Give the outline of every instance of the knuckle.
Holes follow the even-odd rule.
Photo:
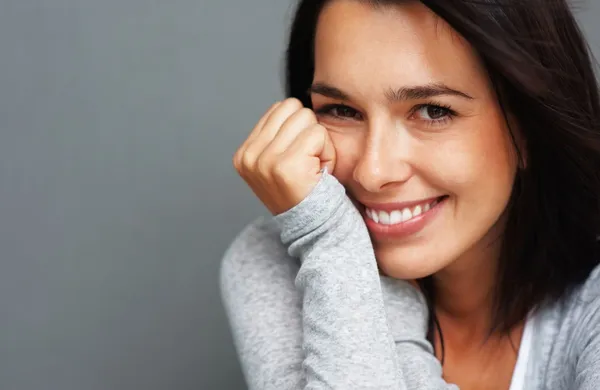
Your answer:
[[[253,154],[249,151],[247,151],[241,156],[240,161],[240,168],[246,170],[252,169],[254,167],[256,159]]]
[[[256,170],[261,176],[266,177],[270,176],[270,173],[272,164],[270,158],[267,156],[261,156],[261,157],[257,159],[256,166]]]
[[[319,132],[323,133],[327,133],[327,128],[323,125],[319,123],[317,123],[313,126],[318,129]]]
[[[307,137],[312,138],[310,139],[315,139],[323,137],[323,134],[325,130],[322,126],[317,124],[318,125],[314,125],[307,129]]]
[[[304,107],[302,103],[299,99],[295,98],[289,98],[284,101],[284,103],[285,105],[291,108],[298,110]]]
[[[327,130],[322,124],[316,123],[311,126],[312,131],[319,134],[323,134],[327,132]]]
[[[302,107],[298,112],[298,117],[303,121],[311,123],[316,123],[317,119],[315,114],[311,109],[304,107]]]

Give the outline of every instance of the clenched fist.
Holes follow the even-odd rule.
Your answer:
[[[233,165],[255,194],[274,215],[287,211],[302,201],[311,191],[320,179],[322,167],[327,167],[329,173],[333,171],[335,164],[335,150],[326,129],[318,123],[316,116],[312,110],[305,108],[299,100],[291,98],[273,105],[258,122],[246,140],[234,154]]]

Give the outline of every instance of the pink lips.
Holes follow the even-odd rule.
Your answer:
[[[374,210],[383,211],[401,210],[404,208],[409,208],[426,203],[431,203],[437,199],[441,199],[434,206],[418,215],[406,221],[392,224],[385,224],[376,222],[366,214],[366,209],[362,210],[367,227],[375,240],[388,240],[393,238],[397,239],[407,237],[420,231],[438,215],[440,210],[446,205],[447,196],[440,198],[434,198],[426,199],[414,202],[399,203],[381,204],[365,204],[366,207]]]

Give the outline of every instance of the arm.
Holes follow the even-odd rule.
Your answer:
[[[594,298],[590,299],[590,294],[583,298],[591,300],[590,301],[578,322],[582,329],[576,333],[576,344],[579,352],[575,368],[576,371],[575,382],[573,389],[582,390],[594,390],[600,388],[600,288],[597,284],[592,287]],[[600,277],[593,281],[598,284]]]
[[[272,221],[261,220],[252,224],[242,231],[226,252],[220,269],[220,285],[222,298],[245,379],[250,390],[267,390],[302,389],[305,385],[303,369],[301,299],[294,285],[294,280],[300,266],[297,260],[290,258],[279,240],[279,231]]]
[[[296,279],[296,285],[302,295],[304,344],[307,389],[404,389],[394,348],[394,342],[388,327],[377,267],[369,237],[362,218],[345,194],[345,190],[334,177],[325,173],[317,186],[300,204],[275,218],[281,229],[282,242],[289,247],[290,255],[301,259],[302,265]]]
[[[391,333],[395,343],[400,368],[408,389],[431,390],[437,389],[458,390],[458,386],[446,383],[442,377],[442,366],[434,354],[433,347],[426,337],[427,331],[428,309],[423,294],[406,281],[394,279],[382,276],[381,281],[385,306]]]
[[[295,256],[301,252],[302,266],[286,253],[277,236],[279,230],[266,223],[246,229],[228,250],[221,271],[223,298],[244,373],[250,389],[303,389],[306,385],[305,376],[312,375],[319,385],[348,389],[361,388],[383,388],[382,383],[396,389],[457,389],[454,385],[447,385],[441,377],[441,365],[432,353],[432,347],[426,339],[427,308],[421,294],[407,282],[378,276],[374,256],[369,249],[363,255],[367,260],[358,258],[351,226],[363,233],[360,217],[336,180],[330,177],[321,182],[301,205],[277,217],[276,221],[282,228],[284,242],[294,242],[288,247]],[[334,217],[316,230],[310,228],[320,224],[314,217],[331,208],[336,210]],[[388,371],[386,360],[392,363],[395,354],[397,367]],[[303,226],[297,219],[311,209]],[[382,301],[385,305],[386,322],[382,322]],[[304,347],[306,354],[302,352],[303,335],[302,316],[304,316]],[[378,334],[372,330],[373,322],[380,330]],[[332,237],[344,232],[345,239]],[[358,245],[371,248],[370,241]],[[389,350],[390,340],[396,351]],[[302,313],[302,299],[307,302]],[[340,224],[348,229],[338,231]],[[295,290],[294,279],[301,290]],[[355,311],[358,304],[362,311]]]
[[[441,365],[434,355],[431,345],[426,339],[428,312],[423,295],[407,282],[379,276],[371,242],[362,217],[345,194],[345,190],[334,177],[324,173],[320,182],[307,198],[294,208],[275,218],[281,229],[282,242],[289,246],[289,254],[302,260],[302,264],[295,283],[303,295],[304,347],[306,354],[305,364],[308,383],[314,382],[316,387],[398,389],[458,389],[455,385],[447,385],[441,377]]]

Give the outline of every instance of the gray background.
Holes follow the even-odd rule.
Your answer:
[[[288,22],[293,9],[291,0],[217,1],[193,0],[3,0],[0,9],[0,390],[243,389],[243,382],[218,294],[218,262],[228,243],[244,224],[265,211],[231,169],[231,155],[263,111],[281,95],[281,62]],[[597,53],[600,42],[600,2],[590,0],[581,17]]]

